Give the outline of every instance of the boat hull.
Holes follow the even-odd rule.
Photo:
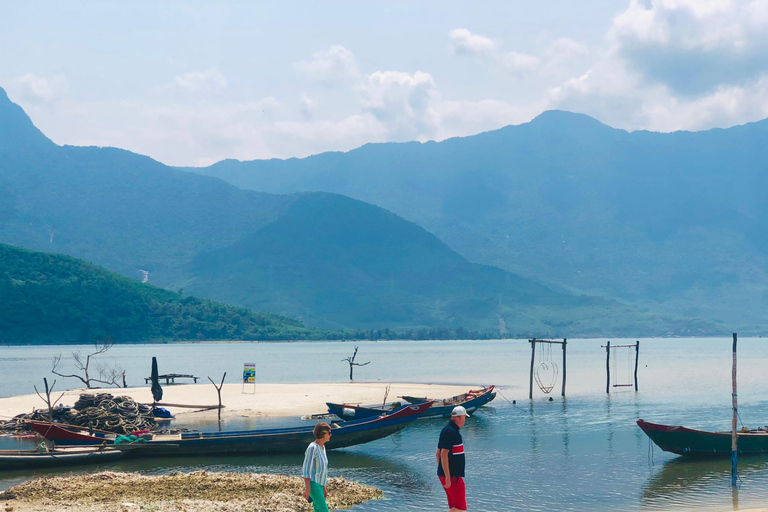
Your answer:
[[[731,432],[711,432],[692,429],[680,426],[665,425],[652,423],[639,419],[637,424],[660,449],[684,456],[698,457],[731,456]],[[768,432],[762,431],[738,432],[738,451],[740,455],[768,453]]]
[[[455,406],[462,405],[470,415],[481,407],[495,398],[494,386],[490,386],[484,392],[466,400],[456,400],[463,395],[447,399],[435,400],[433,404],[426,412],[421,415],[422,418],[433,417],[448,417]],[[392,412],[379,406],[372,406],[330,403],[326,403],[330,413],[346,420],[357,420],[367,418],[374,418]],[[422,403],[428,399],[408,396],[404,396],[403,399],[407,402],[415,404]]]
[[[430,408],[422,417],[438,417],[436,416],[446,417],[450,416],[451,412],[455,407],[460,405],[464,407],[469,414],[471,414],[494,399],[496,395],[495,386],[490,386],[484,392],[464,401],[453,403],[454,399],[436,400]],[[416,397],[404,396],[403,399],[412,403],[422,400]]]
[[[123,453],[115,449],[104,449],[96,447],[89,447],[81,448],[74,448],[56,449],[50,452],[38,452],[34,450],[0,450],[0,469],[5,470],[68,466],[82,464],[111,462],[123,457]]]
[[[62,433],[63,427],[39,422],[28,422],[33,429],[56,444],[99,444],[103,442],[127,456],[151,457],[156,456],[174,456],[283,453],[304,452],[308,444],[314,440],[313,427],[306,427],[245,431],[210,433],[188,433],[171,436],[156,436],[145,442],[113,444],[114,441],[106,440],[81,432]],[[387,415],[373,419],[343,422],[333,425],[331,440],[326,443],[326,448],[331,449],[342,448],[370,442],[388,436],[401,430],[429,408],[430,402],[405,406]]]

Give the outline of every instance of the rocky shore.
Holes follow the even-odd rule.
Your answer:
[[[106,472],[77,476],[38,478],[8,489],[0,494],[0,510],[7,512],[58,511],[99,512],[136,512],[148,510],[155,512],[311,512],[312,506],[302,499],[303,483],[302,478],[279,475],[219,473],[197,471],[188,473],[179,472],[157,476],[146,476],[135,473]],[[383,491],[339,478],[331,478],[328,482],[328,505],[331,510],[346,509],[368,500],[381,498]]]

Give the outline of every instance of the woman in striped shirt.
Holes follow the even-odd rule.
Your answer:
[[[331,428],[327,423],[321,422],[316,425],[313,431],[315,439],[306,449],[302,472],[302,476],[305,483],[305,488],[303,497],[312,503],[314,508],[314,512],[328,512],[328,508],[326,502],[326,486],[328,463],[324,445],[331,438]]]

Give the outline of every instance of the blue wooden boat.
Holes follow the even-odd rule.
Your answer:
[[[454,407],[461,405],[471,414],[475,411],[495,398],[496,394],[494,385],[477,390],[471,390],[466,393],[449,398],[433,400],[433,405],[420,417],[448,417]],[[365,418],[371,418],[390,413],[393,406],[398,408],[401,404],[396,402],[391,404],[381,405],[363,405],[330,403],[326,403],[330,413],[346,420],[357,420]],[[415,404],[426,402],[428,398],[423,397],[401,396],[404,401]]]
[[[119,459],[124,455],[121,451],[103,446],[79,446],[75,447],[66,447],[43,451],[35,450],[0,450],[0,469],[5,470],[65,466],[80,464],[109,462]]]
[[[240,454],[249,453],[280,453],[303,452],[314,439],[311,426],[257,430],[204,433],[185,433],[169,435],[147,434],[140,442],[115,444],[115,438],[98,432],[90,433],[85,429],[76,431],[70,428],[43,422],[28,421],[29,426],[43,436],[57,444],[105,444],[123,452],[124,456],[139,457]],[[325,446],[329,449],[341,448],[365,443],[385,437],[401,430],[427,410],[432,402],[408,404],[384,416],[332,424],[332,436]]]

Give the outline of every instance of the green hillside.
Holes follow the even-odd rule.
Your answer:
[[[202,254],[195,259],[189,271],[193,278],[186,286],[205,296],[230,299],[254,309],[272,311],[301,318],[306,323],[327,328],[358,326],[385,326],[398,329],[441,326],[456,329],[467,326],[485,331],[495,330],[516,337],[577,333],[581,336],[599,336],[607,333],[628,336],[641,332],[653,335],[718,333],[723,329],[708,322],[639,312],[616,301],[556,291],[497,268],[471,263],[451,250],[433,235],[383,209],[344,197],[318,193],[302,195],[283,216],[232,246]]]
[[[114,273],[84,261],[66,256],[42,253],[0,244],[0,296],[4,305],[0,310],[0,343],[89,343],[96,337],[111,336],[117,341],[172,340],[254,340],[320,338],[324,333],[305,328],[299,322],[274,315],[254,312],[246,309],[188,296],[154,287]]]
[[[552,286],[629,301],[657,311],[723,322],[732,329],[759,335],[768,332],[765,320],[768,309],[768,208],[764,199],[768,189],[768,120],[736,127],[698,132],[653,133],[616,130],[584,115],[552,110],[525,124],[443,142],[369,144],[346,153],[327,153],[300,159],[241,162],[228,160],[195,172],[216,176],[242,187],[276,194],[310,190],[338,193],[381,206],[425,228],[469,260],[498,267]]]

